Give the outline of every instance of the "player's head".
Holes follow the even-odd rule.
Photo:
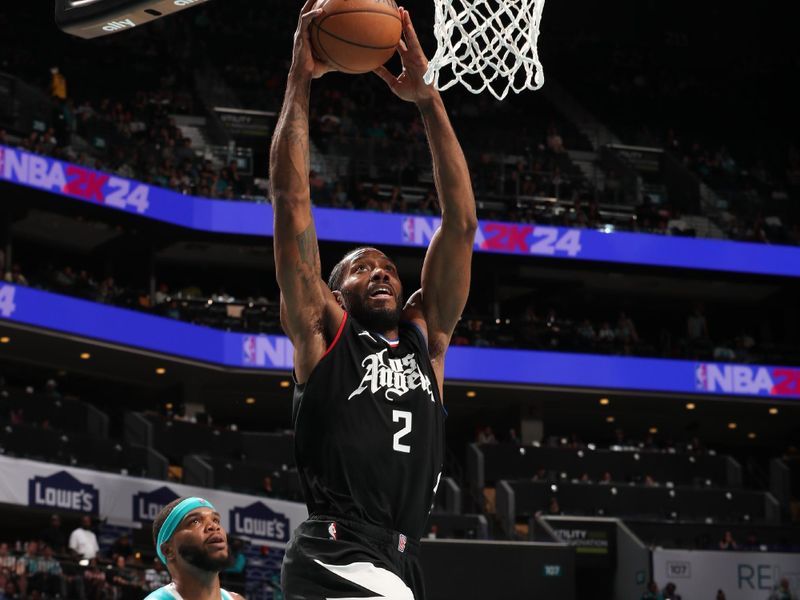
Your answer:
[[[164,507],[153,522],[153,538],[158,556],[173,574],[184,571],[187,567],[206,572],[220,572],[230,565],[230,558],[227,540],[227,535],[220,522],[220,515],[208,501],[197,497],[184,497],[175,500]]]
[[[328,284],[341,306],[366,328],[379,332],[394,328],[398,325],[403,303],[403,289],[394,262],[381,251],[371,247],[361,247],[348,252],[331,271]]]

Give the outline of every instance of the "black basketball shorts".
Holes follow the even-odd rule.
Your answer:
[[[366,524],[336,517],[314,515],[297,528],[286,549],[281,575],[283,593],[286,600],[323,600],[341,598],[380,597],[389,600],[424,600],[424,587],[419,558],[419,544],[417,540],[407,539],[405,535]]]

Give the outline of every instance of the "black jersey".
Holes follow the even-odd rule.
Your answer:
[[[346,313],[336,338],[305,384],[295,387],[293,413],[296,459],[309,514],[341,516],[403,533],[411,539],[419,539],[423,534],[441,474],[444,442],[444,412],[424,337],[418,328],[410,323],[400,323],[399,340],[391,341],[362,327]]]

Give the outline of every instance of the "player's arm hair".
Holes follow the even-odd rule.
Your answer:
[[[422,308],[428,332],[429,345],[432,357],[440,356],[444,354],[466,303],[470,287],[471,261],[475,234],[478,224],[474,197],[467,163],[440,96],[437,92],[428,102],[418,104],[424,123],[432,155],[434,180],[438,195],[442,216],[441,226],[433,236],[424,260],[421,277],[422,289]]]
[[[271,197],[274,215],[274,250],[277,278],[284,301],[282,316],[287,322],[289,331],[301,333],[312,316],[319,320],[324,302],[320,282],[322,281],[318,242],[311,210],[309,182],[310,155],[309,130],[309,97],[311,80],[290,72],[283,105],[272,140],[270,154],[270,175]]]

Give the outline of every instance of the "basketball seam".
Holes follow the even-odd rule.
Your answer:
[[[316,26],[317,38],[317,44],[320,50],[325,54],[326,60],[330,62],[347,71],[354,71],[354,69],[348,67],[340,63],[333,58],[328,52],[325,48],[320,37],[319,32],[322,30],[320,26],[312,21],[312,24]]]
[[[323,17],[316,25],[317,29],[338,40],[355,46],[369,49],[384,50],[393,48],[397,45],[383,46],[375,46],[352,41],[339,36],[323,28],[322,25],[328,18],[343,14],[354,14],[358,13],[377,14],[384,15],[402,22],[396,15],[370,10],[350,10],[346,11],[342,11]],[[318,33],[317,38],[320,42],[319,33]]]

